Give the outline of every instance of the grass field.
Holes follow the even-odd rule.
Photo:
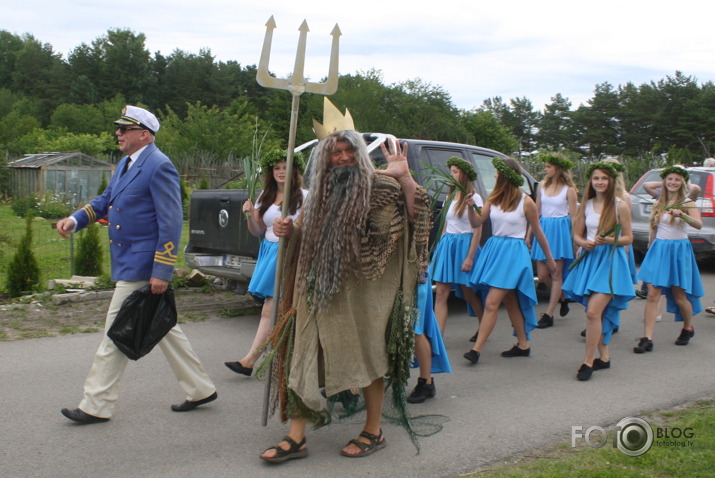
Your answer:
[[[35,218],[33,222],[33,251],[40,267],[42,289],[46,288],[48,279],[68,279],[72,276],[71,259],[71,241],[63,239],[59,236],[54,228],[55,220]],[[7,264],[11,261],[20,240],[25,233],[25,219],[15,216],[8,205],[0,205],[0,291],[5,289],[5,285],[7,278]],[[107,231],[107,227],[102,227],[100,233],[102,239],[103,269],[105,274],[110,274],[110,264]],[[188,223],[184,221],[180,249],[182,252],[188,240]],[[177,268],[185,267],[183,254],[180,254],[177,264]]]
[[[715,472],[715,399],[697,401],[672,410],[649,413],[643,417],[650,423],[654,433],[654,440],[650,449],[640,456],[634,457],[628,456],[612,446],[613,438],[610,431],[607,444],[600,448],[591,448],[582,439],[578,439],[575,448],[571,448],[571,442],[563,443],[545,449],[533,451],[530,455],[508,463],[498,463],[486,470],[466,476],[484,478],[523,477],[611,477],[615,478],[638,477],[713,477]],[[667,434],[671,438],[657,438],[658,429],[663,437]]]

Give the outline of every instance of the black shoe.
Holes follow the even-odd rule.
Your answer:
[[[235,362],[225,362],[225,365],[234,372],[248,376],[251,376],[253,368],[244,367],[239,360]]]
[[[638,346],[634,347],[634,352],[638,354],[642,354],[646,352],[649,352],[653,350],[653,341],[646,337],[642,337],[639,340]]]
[[[172,405],[171,408],[174,411],[179,412],[183,412],[192,410],[196,408],[201,405],[211,402],[217,399],[217,392],[215,392],[207,397],[203,399],[195,401],[189,401],[187,400],[180,404]]]
[[[560,308],[559,313],[561,317],[562,317],[566,316],[569,312],[569,299],[564,299],[560,301]]]
[[[582,331],[580,335],[583,337],[586,337],[586,329],[585,329],[583,330]]]
[[[406,400],[409,403],[423,403],[426,399],[434,397],[436,394],[436,388],[434,383],[434,379],[432,379],[432,383],[428,384],[427,383],[426,379],[419,378],[416,386]]]
[[[581,381],[586,381],[590,379],[593,371],[593,368],[588,366],[584,363],[585,364],[582,364],[577,373],[577,379]]]
[[[643,282],[641,288],[635,291],[636,296],[642,299],[647,299],[648,291],[647,283]]]
[[[524,349],[519,348],[518,345],[514,345],[511,349],[503,352],[501,354],[502,357],[528,357],[530,354],[530,348]]]
[[[109,418],[99,417],[87,414],[79,408],[71,409],[64,408],[60,411],[65,417],[73,421],[83,424],[89,424],[106,422],[110,420]]]
[[[544,313],[539,320],[536,328],[543,329],[553,326],[553,316],[549,316],[548,314]]]
[[[611,361],[606,362],[600,359],[601,358],[596,358],[593,363],[593,368],[592,366],[593,371],[607,369],[609,369],[611,365]]]
[[[612,334],[615,334],[619,332],[619,327],[614,327],[612,330]]]
[[[694,335],[694,328],[692,328],[692,329],[688,331],[689,330],[682,329],[680,334],[678,338],[676,339],[675,344],[685,346],[683,345],[688,345],[689,341]]]
[[[478,335],[478,330],[473,336],[469,338],[469,341],[475,343],[477,341]]]
[[[463,355],[463,357],[474,364],[478,362],[480,357],[480,353],[477,351],[472,349]]]

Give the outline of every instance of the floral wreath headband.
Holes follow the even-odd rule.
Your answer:
[[[524,177],[519,173],[513,169],[501,158],[495,157],[492,161],[493,166],[497,169],[498,173],[502,175],[510,182],[514,185],[518,187],[522,186],[524,182]]]
[[[595,169],[600,169],[606,171],[608,175],[614,178],[618,177],[619,168],[614,166],[621,163],[613,163],[601,161],[602,162],[593,163],[588,166],[586,171],[586,175],[589,179]]]
[[[572,169],[575,165],[571,160],[560,154],[548,153],[540,154],[539,158],[542,162],[547,163],[558,166],[564,170],[568,170]]]
[[[474,181],[477,177],[477,173],[474,169],[470,163],[463,159],[455,156],[453,156],[447,159],[447,166],[450,167],[454,166],[461,170],[465,174],[466,174],[470,181]]]
[[[680,166],[671,166],[666,168],[661,171],[660,176],[664,180],[669,174],[673,173],[681,175],[685,181],[689,181],[689,174],[687,170]]]
[[[279,162],[287,160],[287,151],[283,149],[273,149],[264,154],[259,158],[258,163],[263,173],[267,173],[271,171],[273,167]],[[294,153],[294,166],[302,173],[304,172],[305,162],[302,153]]]

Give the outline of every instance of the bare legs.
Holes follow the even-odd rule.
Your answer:
[[[644,333],[647,338],[651,340],[653,339],[656,318],[660,310],[660,302],[662,295],[662,289],[654,286],[648,283],[648,293],[644,316]],[[687,300],[687,296],[684,289],[676,286],[672,286],[671,290],[673,298],[676,303],[683,318],[683,329],[687,330],[691,330],[692,324],[692,304]]]
[[[550,295],[549,304],[546,312],[549,316],[553,317],[556,306],[559,302],[562,296],[563,275],[562,274],[564,262],[563,260],[556,260],[556,273],[551,275],[544,261],[536,261],[537,270],[537,274],[540,281],[547,285],[550,289]]]
[[[451,284],[447,283],[436,282],[436,288],[434,310],[441,334],[444,336],[445,329],[448,312],[448,302],[451,289]],[[461,290],[466,302],[468,302],[477,316],[478,328],[480,328],[481,321],[484,314],[484,310],[480,299],[470,287],[461,284]]]
[[[252,368],[263,351],[262,345],[268,338],[271,326],[272,304],[273,300],[270,298],[266,298],[261,311],[261,315],[257,331],[250,349],[248,353],[239,361],[245,368]]]
[[[425,379],[427,383],[431,383],[432,352],[429,340],[423,333],[419,335],[415,335],[415,353],[419,366],[419,377]]]
[[[610,358],[608,346],[603,343],[602,324],[602,318],[604,311],[611,299],[610,294],[594,293],[589,296],[587,309],[586,346],[585,355],[583,363],[592,368],[597,348],[602,362],[609,362]]]
[[[527,340],[523,315],[520,308],[516,294],[514,290],[491,287],[487,295],[478,337],[473,349],[480,353],[485,343],[493,330],[496,323],[497,316],[500,305],[503,301],[513,327],[517,335],[518,347],[524,350],[530,348]]]

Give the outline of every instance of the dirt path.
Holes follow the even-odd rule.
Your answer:
[[[0,304],[0,341],[81,333],[97,332],[103,328],[107,309],[112,291],[102,291],[93,295],[92,299],[75,302],[58,300],[58,296],[43,296],[43,300],[25,304]],[[229,291],[216,291],[205,293],[198,289],[178,289],[176,295],[178,318],[180,323],[200,321],[221,316],[249,315],[258,313],[260,305],[249,296],[237,295]]]

